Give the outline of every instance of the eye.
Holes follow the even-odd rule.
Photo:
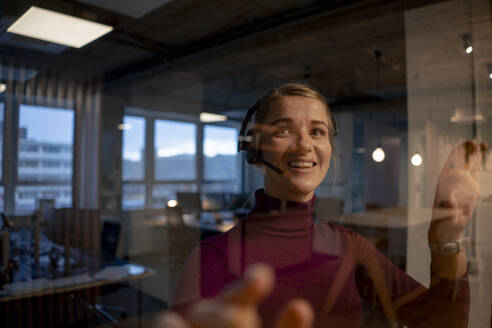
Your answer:
[[[327,131],[323,129],[319,128],[314,128],[311,133],[314,136],[325,136],[327,135]]]
[[[279,137],[289,136],[292,132],[288,127],[280,127],[276,130],[275,135]]]

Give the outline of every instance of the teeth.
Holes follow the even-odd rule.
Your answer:
[[[295,161],[291,161],[290,163],[289,161],[289,165],[293,167],[308,168],[309,168],[313,167],[314,163],[312,162]]]

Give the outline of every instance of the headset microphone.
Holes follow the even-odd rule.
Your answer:
[[[269,162],[261,158],[259,158],[258,161],[259,162],[265,165],[269,168],[276,172],[277,173],[282,175],[283,173],[283,171],[279,168],[275,166]]]

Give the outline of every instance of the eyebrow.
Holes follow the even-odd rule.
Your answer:
[[[279,123],[287,122],[289,123],[293,122],[293,119],[289,118],[280,118],[278,119],[277,119],[270,124],[270,126],[273,126]],[[326,122],[318,120],[312,120],[311,123],[317,124],[321,124],[327,126],[325,127],[329,128],[328,124]]]

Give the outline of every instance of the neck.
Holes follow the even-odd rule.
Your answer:
[[[289,201],[294,202],[308,202],[312,199],[314,195],[314,191],[308,193],[296,192],[291,192],[284,190],[281,191],[277,190],[272,190],[272,188],[268,188],[268,184],[265,184],[264,191],[265,195],[274,198],[281,200]]]

